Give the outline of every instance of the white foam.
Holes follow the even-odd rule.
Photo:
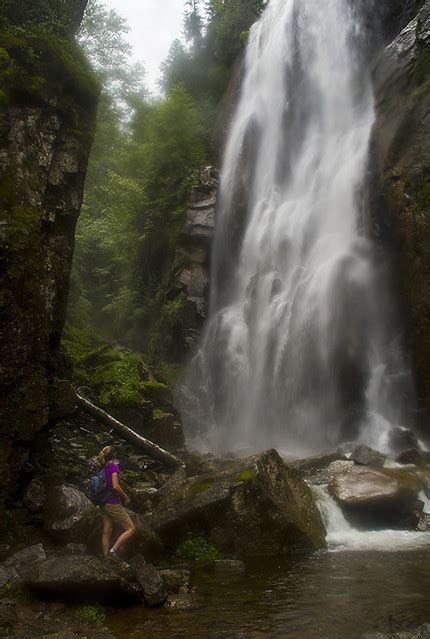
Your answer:
[[[326,540],[329,550],[333,552],[346,551],[367,551],[371,550],[385,552],[392,552],[414,550],[430,547],[430,533],[399,530],[392,530],[362,531],[353,528],[345,518],[341,509],[331,497],[328,492],[326,486],[311,486],[317,500],[317,504],[322,516],[327,532]]]

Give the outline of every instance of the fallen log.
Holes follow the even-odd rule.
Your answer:
[[[76,393],[76,402],[77,406],[87,413],[118,433],[122,437],[152,457],[164,463],[169,466],[179,467],[185,464],[175,456],[149,440],[140,435],[130,428],[117,420],[102,409],[98,407],[88,400]]]

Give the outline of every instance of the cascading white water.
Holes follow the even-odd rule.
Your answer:
[[[366,202],[364,185],[371,128],[374,120],[372,87],[360,55],[363,42],[359,18],[346,0],[272,0],[251,32],[247,50],[243,86],[226,147],[221,177],[213,260],[210,316],[199,353],[193,362],[187,383],[188,406],[183,413],[188,439],[193,446],[220,451],[273,446],[297,454],[326,449],[346,439],[362,439],[380,447],[388,427],[406,422],[402,410],[405,383],[408,379],[390,321],[390,302],[383,264],[370,240],[366,238]]]
[[[419,532],[404,530],[375,530],[361,531],[354,528],[347,522],[340,508],[330,496],[325,486],[315,486],[311,487],[315,495],[317,505],[321,513],[327,532],[326,538],[328,549],[332,551],[347,550],[373,550],[389,552],[413,550],[430,546],[430,536],[428,532]]]

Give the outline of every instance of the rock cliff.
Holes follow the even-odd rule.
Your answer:
[[[199,173],[197,182],[191,190],[189,204],[184,223],[176,248],[169,286],[169,299],[172,307],[177,306],[174,321],[162,333],[163,346],[170,358],[181,361],[196,349],[201,331],[207,314],[209,301],[210,257],[215,221],[215,214],[218,183],[218,172],[212,167],[205,167]]]
[[[373,151],[377,166],[379,198],[377,219],[380,233],[392,252],[397,269],[398,282],[403,293],[408,347],[413,360],[419,403],[419,419],[423,426],[430,411],[430,53],[430,1],[426,0],[418,14],[380,55],[373,70],[376,102],[376,120],[373,137]]]
[[[11,482],[16,482],[29,454],[29,447],[36,433],[46,427],[50,418],[63,414],[72,407],[66,367],[60,351],[60,342],[66,311],[75,226],[80,209],[87,162],[93,136],[99,87],[72,35],[78,25],[86,3],[82,0],[51,3],[50,9],[61,21],[61,27],[50,32],[48,24],[42,28],[33,12],[44,12],[44,2],[3,3],[0,38],[0,260],[1,369],[0,408],[0,506]]]

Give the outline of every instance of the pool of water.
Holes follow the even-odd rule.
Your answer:
[[[355,639],[371,631],[396,632],[415,628],[430,619],[430,548],[398,552],[354,551],[322,552],[275,562],[262,561],[248,564],[245,574],[237,577],[216,574],[208,571],[194,574],[192,595],[173,597],[174,607],[150,610],[141,606],[124,610],[112,610],[109,615],[109,625],[118,639],[143,639],[206,638],[256,639],[271,637],[298,639]]]

